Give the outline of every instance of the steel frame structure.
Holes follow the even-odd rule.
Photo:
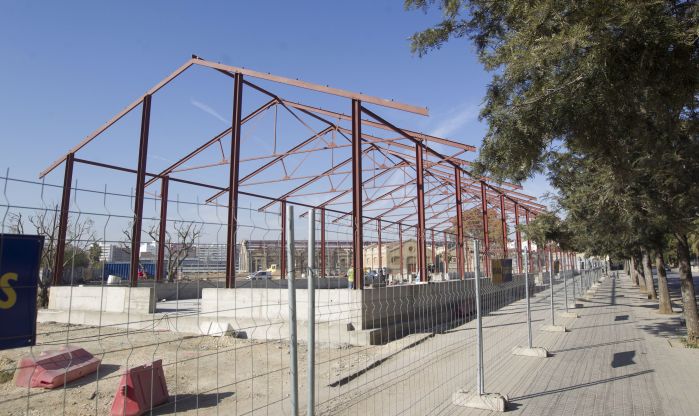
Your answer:
[[[136,174],[132,241],[130,283],[136,285],[145,190],[157,181],[161,180],[160,241],[165,241],[168,189],[172,181],[210,189],[215,192],[206,202],[227,207],[226,287],[235,288],[238,197],[244,195],[268,199],[268,203],[259,207],[262,212],[279,203],[285,216],[285,204],[290,203],[318,209],[320,226],[321,276],[325,276],[326,213],[333,212],[339,216],[333,221],[352,216],[353,266],[356,271],[364,270],[363,260],[364,228],[367,223],[376,223],[380,248],[382,228],[397,227],[400,249],[401,275],[403,270],[403,234],[406,227],[414,227],[417,238],[417,270],[422,281],[427,281],[427,237],[430,232],[434,265],[435,233],[443,233],[446,251],[449,233],[455,235],[457,274],[464,279],[468,253],[465,242],[463,213],[469,203],[480,203],[484,261],[491,256],[488,209],[499,210],[502,223],[503,255],[507,256],[507,213],[514,215],[518,264],[521,272],[521,238],[518,226],[523,209],[526,221],[546,209],[533,197],[523,193],[518,185],[496,182],[486,177],[476,177],[469,170],[470,163],[461,157],[464,153],[475,151],[475,147],[452,140],[400,128],[368,108],[366,104],[427,116],[425,108],[367,95],[213,62],[193,57],[88,136],[40,173],[41,179],[65,162],[62,199],[60,208],[58,242],[54,268],[54,283],[59,284],[63,273],[64,251],[74,164],[79,163]],[[233,79],[232,116],[231,126],[198,146],[162,171],[155,173],[147,171],[151,97],[192,66],[209,68]],[[245,124],[269,110],[280,106],[302,123],[305,116],[327,126],[283,152],[241,159],[241,130]],[[331,167],[323,172],[297,176],[289,175],[267,181],[282,185],[293,180],[304,182],[277,196],[263,196],[240,189],[256,182],[251,180],[291,156],[327,151],[329,146],[309,147],[329,134],[337,134],[349,143],[333,146],[351,148],[351,158],[333,162]],[[139,106],[142,110],[138,160],[136,169],[77,158],[77,153],[127,114]],[[223,153],[222,139],[231,139],[228,159],[202,166],[196,169],[228,163],[229,167],[227,186],[188,180],[177,175],[190,169],[186,164],[212,146],[220,146]],[[250,81],[256,79],[331,95],[349,101],[351,115],[285,99]],[[269,97],[269,101],[246,115],[242,114],[244,93],[247,88]],[[320,204],[309,205],[297,200],[305,195],[324,193],[329,197]],[[321,178],[331,181],[330,189],[304,194],[303,190],[320,183]],[[156,279],[162,276],[164,257],[163,244],[158,244]],[[332,177],[351,176],[351,187],[338,189],[332,182]],[[396,172],[402,173],[406,179],[402,184],[390,184],[387,178]],[[257,163],[255,169],[241,177],[241,163]],[[363,128],[378,130],[395,136],[382,137],[364,132]],[[355,288],[363,289],[363,273],[356,273]],[[362,161],[367,157],[375,163],[373,168],[363,169]],[[285,277],[287,266],[282,255],[281,272]],[[443,153],[434,149],[433,144],[454,153]],[[282,245],[286,222],[282,219]],[[489,262],[485,261],[486,275],[489,274]],[[416,191],[408,196],[407,190],[414,187]],[[383,158],[383,162],[377,163],[376,155]],[[342,205],[350,205],[350,210],[342,209]],[[225,204],[218,200],[226,195]],[[444,261],[448,270],[448,256]]]

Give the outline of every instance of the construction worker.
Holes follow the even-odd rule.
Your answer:
[[[348,288],[351,289],[353,288],[354,276],[354,271],[353,267],[350,267],[347,271]]]

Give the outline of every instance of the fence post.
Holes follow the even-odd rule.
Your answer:
[[[554,274],[552,252],[550,248],[548,251],[548,266],[550,289],[550,308],[551,324],[542,326],[541,329],[542,331],[553,332],[566,332],[566,329],[564,325],[555,325],[555,318],[554,296],[553,279]]]
[[[480,259],[477,259],[474,276],[475,278],[476,306],[477,324],[477,373],[478,395],[484,395],[484,382],[483,359],[482,321],[481,301],[480,278],[481,280]],[[479,241],[474,239],[474,251],[478,253],[479,251]]]
[[[550,294],[550,309],[551,325],[555,327],[555,320],[554,299],[553,278],[554,274],[552,252],[550,248],[548,252],[549,272]]]
[[[525,269],[525,291],[526,297],[527,315],[528,337],[528,348],[532,349],[532,340],[531,317],[530,299],[529,286],[529,276],[528,269],[525,265],[524,271]],[[529,258],[529,253],[525,251],[524,256],[524,262],[528,267]]]
[[[452,402],[454,405],[493,411],[504,412],[507,404],[507,399],[499,393],[493,393],[485,394],[484,389],[483,341],[482,332],[482,317],[481,313],[480,284],[481,273],[480,266],[480,256],[476,255],[480,252],[479,241],[474,239],[473,244],[474,254],[474,278],[477,321],[477,384],[476,391],[472,393],[464,389],[459,390],[452,395]]]
[[[307,366],[307,388],[308,392],[307,415],[314,416],[315,370],[315,275],[314,271],[315,267],[315,209],[309,209],[308,214],[308,270],[307,274],[308,310],[308,331]]]
[[[517,346],[512,350],[513,355],[527,356],[534,357],[544,358],[548,357],[548,352],[545,348],[539,347],[533,347],[533,341],[531,323],[531,309],[530,302],[529,279],[528,264],[530,260],[530,253],[526,250],[524,253],[524,271],[525,287],[526,307],[528,346],[526,347]]]
[[[294,255],[294,245],[293,206],[287,204],[286,209],[286,244],[288,295],[289,318],[290,338],[290,356],[291,396],[291,412],[293,416],[298,416],[298,383],[297,360],[297,330],[295,285],[294,270],[295,272]]]

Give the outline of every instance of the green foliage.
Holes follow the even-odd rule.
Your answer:
[[[521,181],[545,171],[559,193],[558,202],[567,215],[563,222],[570,244],[595,254],[611,254],[625,258],[644,246],[664,246],[666,233],[686,234],[699,216],[699,100],[699,6],[696,1],[624,0],[594,1],[522,0],[502,1],[482,0],[405,0],[407,9],[425,9],[436,5],[445,18],[436,26],[411,37],[412,50],[421,55],[453,38],[467,38],[474,42],[484,67],[493,72],[481,116],[489,125],[474,172],[502,179]],[[542,218],[542,228],[555,226]]]
[[[566,223],[560,219],[554,213],[546,212],[538,215],[527,225],[519,225],[524,234],[525,238],[529,239],[537,244],[537,247],[543,247],[550,242],[554,242],[558,244],[562,250],[567,251],[575,248],[572,240],[571,235]]]
[[[100,262],[100,258],[102,253],[102,249],[100,245],[95,242],[89,247],[89,251],[88,255],[91,266],[92,265],[98,264]]]

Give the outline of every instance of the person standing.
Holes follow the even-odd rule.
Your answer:
[[[353,288],[354,276],[354,271],[353,267],[350,267],[347,272],[348,288],[351,289]]]

